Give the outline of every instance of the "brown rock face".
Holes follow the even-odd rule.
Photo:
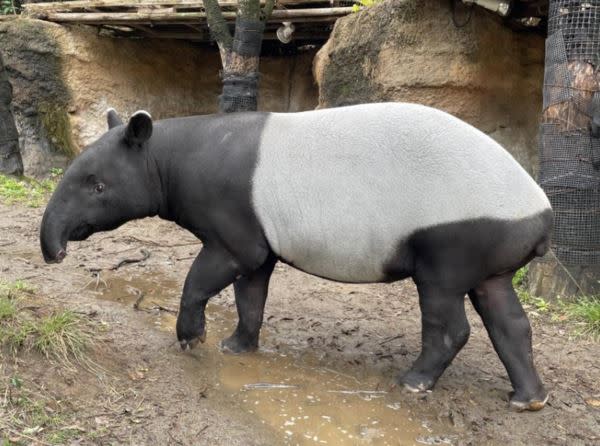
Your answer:
[[[67,27],[35,20],[20,19],[0,23],[0,37],[9,79],[14,87],[14,107],[16,123],[21,135],[21,144],[26,172],[30,174],[44,174],[50,167],[63,166],[86,145],[93,141],[106,131],[106,110],[113,106],[124,118],[139,109],[148,110],[155,119],[217,112],[217,99],[221,91],[220,69],[221,63],[216,47],[198,46],[183,42],[153,39],[131,40],[99,36],[95,29],[86,27]],[[306,52],[295,56],[279,57],[266,57],[261,60],[261,77],[259,97],[259,109],[273,111],[297,111],[315,108],[317,101],[317,90],[312,78],[311,63],[314,53]]]
[[[6,174],[19,175],[23,174],[23,166],[20,151],[18,134],[11,109],[12,97],[12,87],[8,80],[5,70],[1,53],[0,54],[0,173]]]
[[[416,102],[442,109],[463,119],[487,133],[507,148],[530,173],[537,173],[537,138],[539,118],[541,113],[544,58],[544,42],[543,37],[528,33],[517,33],[504,26],[497,17],[475,8],[471,22],[459,29],[453,23],[449,2],[439,0],[389,0],[338,20],[328,42],[317,54],[314,64],[314,74],[319,87],[319,107],[329,107],[362,102],[387,101]]]

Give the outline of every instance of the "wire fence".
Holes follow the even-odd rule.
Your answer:
[[[596,134],[591,122],[600,118],[600,11],[600,0],[550,0],[543,102],[543,114],[540,129],[540,183],[549,197],[555,212],[555,225],[552,248],[559,260],[566,265],[600,265],[600,138]]]

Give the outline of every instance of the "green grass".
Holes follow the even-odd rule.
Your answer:
[[[596,296],[594,297],[581,297],[575,302],[566,304],[566,312],[571,318],[580,322],[583,326],[582,333],[590,336],[596,339],[600,339],[600,297]]]
[[[40,307],[23,305],[24,297],[32,294],[34,288],[22,281],[17,281],[10,283],[4,282],[0,284],[0,346],[6,349],[14,355],[22,351],[35,351],[66,366],[71,367],[74,362],[87,364],[86,352],[91,344],[91,331],[89,325],[78,315],[68,310],[55,310],[48,314],[38,314],[35,310]]]
[[[531,295],[526,289],[528,268],[525,267],[518,270],[513,278],[513,285],[521,302],[526,310],[533,311],[537,313],[548,313],[553,321],[568,322],[582,327],[576,330],[581,334],[600,340],[600,296],[585,296],[577,297],[575,301],[567,302],[557,299],[556,301],[550,302],[541,297]]]
[[[81,435],[80,429],[74,429],[72,417],[74,413],[66,413],[62,403],[54,399],[44,390],[35,388],[35,384],[26,383],[18,376],[5,377],[2,389],[3,398],[0,402],[0,444],[4,445],[31,444],[34,438],[52,444],[68,444],[70,440]]]
[[[40,319],[34,326],[32,331],[33,339],[33,348],[41,353],[48,358],[54,357],[63,362],[69,362],[69,358],[73,358],[80,362],[85,359],[85,353],[90,341],[89,334],[82,330],[81,318],[69,311],[62,311]]]
[[[75,371],[74,363],[92,371],[99,369],[87,356],[91,341],[92,327],[88,321],[71,311],[60,309],[51,310],[40,301],[40,297],[35,294],[35,288],[24,281],[5,282],[0,282],[0,363],[7,365],[0,367],[0,445],[55,444],[59,445],[68,444],[79,438],[85,438],[88,433],[80,425],[86,421],[77,418],[77,414],[67,402],[52,394],[53,388],[32,378],[19,376],[19,365],[36,358],[17,358],[20,354],[29,351],[42,355],[61,368]],[[24,374],[36,376],[28,367]],[[44,358],[42,367],[49,367],[48,361]]]
[[[31,294],[35,291],[35,287],[28,284],[22,280],[18,280],[11,282],[0,280],[0,295],[7,295],[23,293],[27,293]]]
[[[13,320],[17,314],[17,310],[16,303],[12,300],[7,297],[0,296],[0,322],[7,320]]]
[[[17,203],[24,204],[30,207],[39,207],[43,205],[49,196],[54,191],[56,184],[58,175],[41,181],[35,179],[24,177],[13,177],[0,174],[0,200],[6,204],[13,204]]]

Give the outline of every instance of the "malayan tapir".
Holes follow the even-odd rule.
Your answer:
[[[113,110],[108,111],[108,131],[73,161],[47,205],[41,225],[41,248],[46,262],[59,262],[65,257],[67,241],[84,239],[96,232],[111,230],[130,220],[156,215],[176,223],[196,235],[204,243],[185,280],[176,327],[177,337],[183,349],[194,347],[205,335],[205,309],[208,299],[233,283],[239,321],[234,333],[221,343],[224,350],[235,353],[257,350],[270,276],[278,260],[308,273],[335,281],[357,283],[391,282],[411,277],[417,287],[422,318],[422,351],[410,370],[399,379],[412,392],[430,390],[470,336],[463,300],[467,294],[482,319],[513,386],[510,404],[518,410],[542,409],[548,397],[533,364],[530,324],[510,282],[516,270],[547,251],[554,214],[543,191],[507,151],[479,130],[442,111],[410,103],[378,103],[295,113],[245,113],[188,117],[153,122],[147,111],[136,112],[125,125]]]

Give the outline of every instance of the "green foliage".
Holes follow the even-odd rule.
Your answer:
[[[50,168],[50,177],[54,179],[60,179],[64,173],[63,169],[61,168],[54,167]]]
[[[551,306],[544,298],[533,296],[526,290],[527,282],[528,266],[524,266],[518,270],[513,277],[512,282],[513,287],[514,287],[521,302],[524,306],[533,308],[537,311],[543,313],[550,310]]]
[[[524,266],[518,270],[517,271],[513,277],[512,281],[513,287],[517,288],[520,287],[524,286],[526,283],[527,276],[528,272],[528,266]]]
[[[355,4],[353,5],[352,10],[353,12],[357,12],[361,10],[362,9],[370,7],[384,0],[354,0]]]
[[[17,178],[0,174],[0,199],[6,204],[22,203],[30,207],[40,207],[54,190],[56,185],[56,179],[49,179],[39,181],[31,178],[23,177]]]
[[[20,3],[16,1],[12,0],[0,0],[0,15],[4,15],[17,14],[19,11],[20,7]]]

